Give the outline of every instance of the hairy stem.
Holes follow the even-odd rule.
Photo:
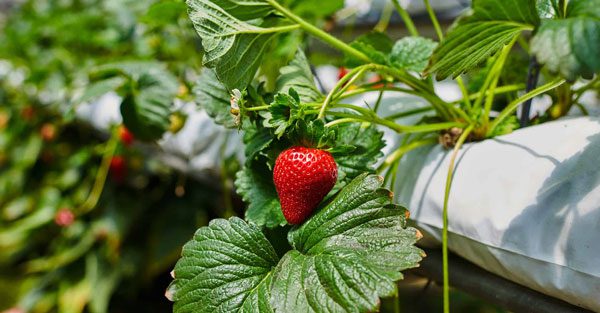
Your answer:
[[[282,14],[291,20],[299,24],[302,29],[314,36],[329,44],[334,47],[367,63],[371,63],[372,61],[369,57],[360,51],[354,48],[322,30],[307,22],[306,21],[278,3],[276,0],[264,0],[268,3],[274,8]]]
[[[565,83],[564,79],[558,78],[533,90],[525,94],[511,102],[507,106],[492,122],[487,133],[488,137],[493,133],[496,127],[513,113],[521,103],[536,96],[555,88]]]
[[[465,127],[465,123],[455,122],[449,122],[418,125],[401,125],[389,120],[381,118],[376,115],[359,115],[341,112],[330,111],[326,114],[344,118],[343,121],[341,119],[335,120],[326,124],[327,127],[348,122],[369,122],[387,127],[399,133],[417,133],[438,131],[455,127],[461,128]]]
[[[409,144],[400,147],[387,157],[377,170],[378,173],[382,172],[386,168],[395,163],[403,156],[410,151],[423,146],[437,143],[437,138],[429,138],[418,141],[415,141]]]
[[[85,201],[78,209],[78,214],[84,214],[90,211],[95,208],[103,191],[108,174],[112,158],[113,158],[118,142],[118,137],[114,131],[112,135],[106,144],[100,166],[96,174],[95,180],[89,195]]]
[[[433,25],[437,35],[440,41],[443,39],[443,33],[439,24],[439,22],[430,4],[429,0],[424,0],[424,2],[425,6]]]
[[[392,0],[392,2],[396,10],[402,19],[411,36],[419,36],[419,34],[416,28],[412,19],[408,13],[400,4],[398,0]]]
[[[455,161],[458,154],[458,152],[470,133],[473,129],[473,125],[471,125],[465,129],[459,138],[455,146],[451,156],[450,161],[446,182],[444,198],[443,211],[442,249],[443,257],[443,301],[444,313],[450,313],[449,281],[448,258],[448,203],[451,186],[454,170]]]
[[[483,121],[483,125],[487,125],[489,121],[489,115],[493,104],[494,96],[494,92],[500,78],[504,65],[513,46],[519,36],[515,36],[508,45],[504,46],[498,58],[496,63],[494,64],[493,69],[490,73],[487,74],[491,76],[491,82],[488,89],[489,93],[487,94],[486,101],[484,107]]]
[[[373,66],[373,64],[369,64],[367,65],[360,66],[353,69],[338,81],[334,87],[328,94],[322,104],[318,117],[320,119],[324,118],[327,107],[335,97],[339,90],[343,89],[346,84],[351,80],[355,78],[359,73],[362,73],[368,69],[368,68]]]
[[[526,88],[527,87],[523,84],[516,84],[512,85],[507,85],[495,88],[493,94],[496,95],[511,92],[522,90]],[[484,90],[486,91],[474,93],[469,95],[469,100],[474,100],[480,97],[488,95],[491,92],[488,90]],[[464,100],[461,100],[463,99],[452,102],[450,103],[452,104],[456,104]]]
[[[432,108],[430,107],[424,107],[422,108],[418,108],[410,110],[395,113],[391,115],[385,117],[385,119],[395,120],[396,119],[405,117],[421,113],[427,112],[432,110]]]

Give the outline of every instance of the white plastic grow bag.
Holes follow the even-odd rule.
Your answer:
[[[511,134],[478,143],[465,145],[458,156],[449,202],[449,249],[489,271],[536,290],[579,306],[600,312],[600,119],[581,117],[562,120],[522,129]],[[436,243],[441,242],[443,196],[451,152],[437,146],[420,149],[408,154],[399,169],[395,191],[399,203],[407,206],[411,212],[411,219]]]

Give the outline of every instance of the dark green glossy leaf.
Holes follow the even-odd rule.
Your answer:
[[[237,128],[234,117],[231,113],[230,95],[226,88],[220,83],[214,71],[208,68],[204,68],[193,90],[196,96],[196,101],[199,106],[203,108],[210,117],[214,119],[215,122],[228,128]]]
[[[200,228],[195,234],[193,239],[183,247],[182,257],[175,266],[175,279],[171,285],[174,292],[174,313],[180,313],[188,312],[192,313],[237,312],[272,312],[269,305],[271,277],[271,270],[278,263],[278,258],[273,248],[257,226],[248,223],[236,217],[227,220],[219,219],[211,221],[209,226]]]
[[[298,50],[294,58],[289,65],[285,66],[280,69],[280,75],[277,79],[276,83],[277,87],[276,88],[279,92],[288,93],[291,88],[295,90],[298,94],[301,102],[306,103],[319,101],[323,96],[318,90],[315,84],[313,75],[305,55],[301,50]]]
[[[252,168],[245,166],[242,170],[237,173],[235,183],[237,193],[239,194],[247,205],[245,216],[246,220],[257,225],[271,228],[288,224],[282,214],[278,196],[272,178],[272,173],[267,169],[266,165],[259,162],[255,162]]]
[[[207,0],[188,0],[189,15],[197,32],[202,40],[202,45],[205,52],[203,62],[206,67],[214,68],[220,81],[230,90],[235,89],[244,90],[250,83],[254,77],[259,66],[268,43],[280,30],[274,28],[257,26],[246,21],[251,20],[255,22],[269,14],[272,9],[267,2],[260,0],[219,0],[215,1]]]
[[[192,240],[184,246],[182,257],[175,267],[175,279],[169,288],[175,302],[175,313],[198,312],[377,312],[381,297],[391,296],[397,293],[396,281],[403,277],[400,271],[417,266],[423,255],[422,251],[414,246],[420,235],[416,229],[406,227],[407,210],[390,202],[391,192],[381,188],[383,178],[366,174],[358,177],[350,183],[328,204],[321,209],[301,226],[295,228],[288,233],[288,241],[294,249],[289,251],[279,261],[271,244],[258,227],[234,217],[228,220],[218,219],[199,229]]]
[[[245,146],[245,153],[246,159],[247,164],[249,164],[257,159],[257,158],[264,150],[270,146],[274,139],[270,131],[266,128],[245,127],[245,130],[243,139]]]
[[[152,62],[140,62],[133,61],[108,64],[98,67],[91,76],[104,77],[125,77],[133,88],[123,91],[125,95],[120,108],[124,123],[137,139],[149,141],[159,139],[168,128],[170,124],[171,107],[179,86],[177,79],[160,63]],[[115,79],[115,85],[119,81]]]
[[[370,58],[375,63],[387,65],[388,63],[388,57],[394,44],[392,40],[385,34],[381,32],[374,31],[358,37],[349,45],[362,52]],[[345,63],[351,67],[355,67],[364,63],[365,62],[347,54]]]
[[[111,78],[92,83],[87,87],[81,97],[80,97],[74,102],[79,103],[87,102],[95,99],[111,91],[115,91],[124,84],[127,80],[123,77],[116,76]]]
[[[374,172],[373,166],[384,154],[380,151],[385,145],[382,132],[372,125],[364,128],[359,124],[353,123],[346,123],[339,126],[337,130],[337,138],[335,146],[350,146],[355,147],[351,153],[334,153],[334,157],[338,165],[339,177],[346,180],[352,179],[360,174],[364,172]]]
[[[289,233],[288,240],[295,249],[285,255],[274,270],[271,302],[277,311],[286,312],[372,312],[377,311],[381,297],[391,296],[397,293],[396,281],[402,278],[400,271],[417,266],[422,257],[422,251],[414,246],[419,234],[414,228],[405,228],[407,212],[403,207],[390,204],[391,194],[388,190],[381,189],[382,180],[379,176],[365,174],[358,177],[344,188],[331,202],[302,225]]]

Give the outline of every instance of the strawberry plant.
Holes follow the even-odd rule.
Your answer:
[[[445,192],[443,244],[444,256],[444,311],[449,311],[447,255],[447,206],[456,155],[462,144],[506,134],[520,126],[514,112],[522,104],[543,93],[554,98],[553,106],[532,122],[537,123],[565,115],[587,89],[598,88],[600,16],[600,1],[516,1],[479,0],[444,34],[428,0],[424,1],[438,40],[422,37],[399,1],[391,1],[411,34],[394,42],[385,32],[385,20],[379,23],[376,30],[347,43],[324,31],[320,21],[298,1],[254,0],[187,0],[189,17],[202,42],[203,69],[194,89],[198,102],[218,124],[244,132],[246,162],[236,176],[235,187],[247,205],[245,221],[238,218],[219,219],[198,230],[191,241],[184,246],[182,255],[173,272],[174,279],[167,292],[176,312],[240,311],[245,312],[370,312],[378,310],[380,298],[394,295],[401,270],[417,266],[423,254],[414,245],[420,234],[406,225],[407,210],[392,203],[393,195],[383,187],[392,186],[398,164],[404,154],[419,147],[438,143],[453,150]],[[303,41],[288,41],[293,36],[316,38],[344,55],[335,87],[325,93],[316,86]],[[394,91],[422,98],[428,105],[383,116],[379,112],[383,93]],[[452,77],[463,94],[458,101],[446,101],[434,90],[434,78],[439,80]],[[381,129],[385,127],[403,136],[402,144],[382,160],[384,146]],[[531,59],[531,70],[519,82],[514,79],[511,60],[522,56]],[[363,106],[352,104],[348,100],[367,92],[379,92],[378,101]],[[420,116],[417,123],[403,124],[397,120],[412,115]],[[271,53],[285,46],[286,55],[274,61]],[[573,85],[580,77],[591,79],[578,88]],[[330,1],[331,6],[341,6],[341,1]],[[375,82],[368,78],[375,73]]]
[[[8,5],[7,15],[0,11],[0,186],[0,311],[12,307],[7,312],[102,312],[163,311],[172,307],[175,312],[370,312],[399,307],[399,283],[405,270],[417,267],[425,254],[416,246],[421,234],[408,225],[409,210],[393,202],[399,165],[410,151],[431,145],[442,145],[452,157],[443,198],[444,310],[449,311],[447,214],[448,208],[455,159],[461,146],[506,134],[518,128],[559,118],[574,112],[587,112],[581,101],[588,91],[600,91],[600,0],[478,0],[444,31],[428,0],[423,1],[435,33],[417,27],[399,0],[389,0],[373,30],[350,39],[331,31],[336,21],[348,15],[343,0],[152,0],[144,1],[60,0],[27,0]],[[201,181],[177,162],[177,171],[165,164],[158,144],[196,121],[180,108],[195,102],[226,134],[218,153],[218,168]],[[90,102],[102,101],[109,94],[115,99],[119,119],[99,130],[79,116]],[[528,114],[532,99],[542,95],[552,100],[550,107],[532,117]],[[243,138],[243,161],[225,152],[236,132]],[[327,89],[314,67],[333,66],[332,87]],[[388,31],[393,8],[409,35]],[[436,80],[455,86],[461,96],[449,100]],[[156,306],[167,284],[166,296],[174,302]],[[385,100],[390,94],[404,94],[395,104]],[[215,135],[202,133],[209,145],[216,144]],[[343,22],[351,30],[353,22],[346,18]],[[193,151],[179,159],[196,157]]]

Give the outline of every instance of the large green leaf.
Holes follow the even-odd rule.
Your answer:
[[[272,178],[271,172],[266,168],[266,164],[262,164],[256,161],[252,168],[245,166],[242,170],[237,173],[235,183],[237,193],[242,196],[242,198],[247,205],[245,216],[246,220],[260,226],[271,228],[287,224],[282,212],[279,200]]]
[[[123,90],[124,98],[120,108],[124,123],[131,132],[140,140],[152,140],[159,139],[168,128],[170,124],[171,107],[179,86],[177,79],[167,70],[163,64],[154,62],[131,61],[108,64],[98,67],[91,75],[97,77],[108,77],[106,86],[119,87],[119,80],[111,79],[115,77],[123,77],[127,79],[130,87]]]
[[[536,55],[539,62],[546,65],[552,72],[558,72],[569,80],[573,80],[580,76],[589,77],[600,71],[600,0],[570,0],[567,7],[567,15],[565,19],[544,19],[538,31],[531,41],[531,52]]]
[[[376,31],[371,32],[358,37],[350,43],[350,46],[363,53],[367,56],[374,62],[380,64],[388,64],[388,58],[394,44],[392,40],[384,33]],[[353,67],[363,64],[365,62],[350,55],[346,55],[346,59],[345,62],[348,66]]]
[[[536,7],[536,0],[478,0],[473,2],[473,10],[471,15],[460,19],[457,25],[449,31],[446,37],[435,50],[425,74],[436,73],[437,79],[443,79],[449,76],[455,77],[479,64],[498,51],[517,36],[524,30],[530,30],[540,23]]]
[[[313,74],[312,73],[307,59],[304,53],[300,50],[298,50],[294,58],[290,63],[290,64],[280,69],[280,75],[277,79],[276,84],[276,89],[280,92],[285,93],[289,93],[289,89],[293,88],[298,94],[302,103],[319,101],[323,96],[316,87]]]
[[[198,80],[193,90],[196,96],[196,101],[216,123],[229,128],[236,128],[237,126],[233,115],[231,114],[230,95],[226,88],[219,81],[214,71],[208,68],[203,68]]]
[[[203,62],[206,66],[214,68],[220,81],[230,90],[235,89],[244,90],[252,80],[259,66],[268,43],[281,29],[272,27],[262,27],[254,25],[258,20],[268,15],[272,9],[265,0],[188,0],[189,15],[197,32],[202,40],[202,45],[205,52]]]
[[[391,192],[381,188],[382,181],[381,177],[365,174],[358,177],[344,188],[333,200],[302,225],[289,232],[288,239],[293,248],[278,261],[272,245],[258,228],[237,218],[227,220],[219,219],[198,230],[193,240],[184,246],[182,257],[175,267],[175,278],[169,291],[174,291],[175,313],[193,312],[377,312],[381,297],[393,296],[397,291],[396,281],[402,278],[400,271],[417,266],[423,255],[422,251],[414,246],[419,237],[418,231],[412,228],[406,228],[407,209],[390,203]]]
[[[397,68],[409,70],[418,72],[422,72],[426,67],[435,47],[437,46],[437,43],[428,38],[411,36],[412,37],[405,37],[397,41],[393,47],[390,56],[390,63]]]
[[[80,103],[91,101],[100,97],[109,92],[114,91],[121,87],[126,81],[126,79],[122,77],[118,76],[92,83],[86,87],[83,93],[75,102]]]
[[[394,295],[397,291],[395,281],[402,278],[401,270],[417,266],[423,254],[414,244],[418,238],[416,229],[405,228],[407,210],[390,203],[391,193],[387,190],[381,188],[382,178],[374,175],[361,175],[342,190],[335,199],[301,226],[289,233],[288,240],[295,249],[289,252],[282,258],[274,272],[271,302],[279,312],[376,312],[381,298]]]
[[[363,127],[359,124],[352,123],[341,124],[337,130],[337,137],[335,147],[346,146],[351,146],[355,148],[351,153],[333,153],[334,157],[338,166],[339,175],[340,179],[344,179],[348,180],[353,178],[364,172],[374,172],[373,166],[383,155],[381,150],[385,145],[383,138],[383,133],[374,126]]]
[[[220,219],[211,221],[209,226],[200,228],[195,234],[193,239],[183,247],[182,257],[175,266],[175,279],[172,284],[174,288],[174,312],[179,313],[188,312],[192,313],[237,312],[272,312],[269,303],[269,291],[271,280],[271,270],[278,263],[278,258],[273,248],[257,226],[249,224],[238,218],[234,217],[228,220]]]

